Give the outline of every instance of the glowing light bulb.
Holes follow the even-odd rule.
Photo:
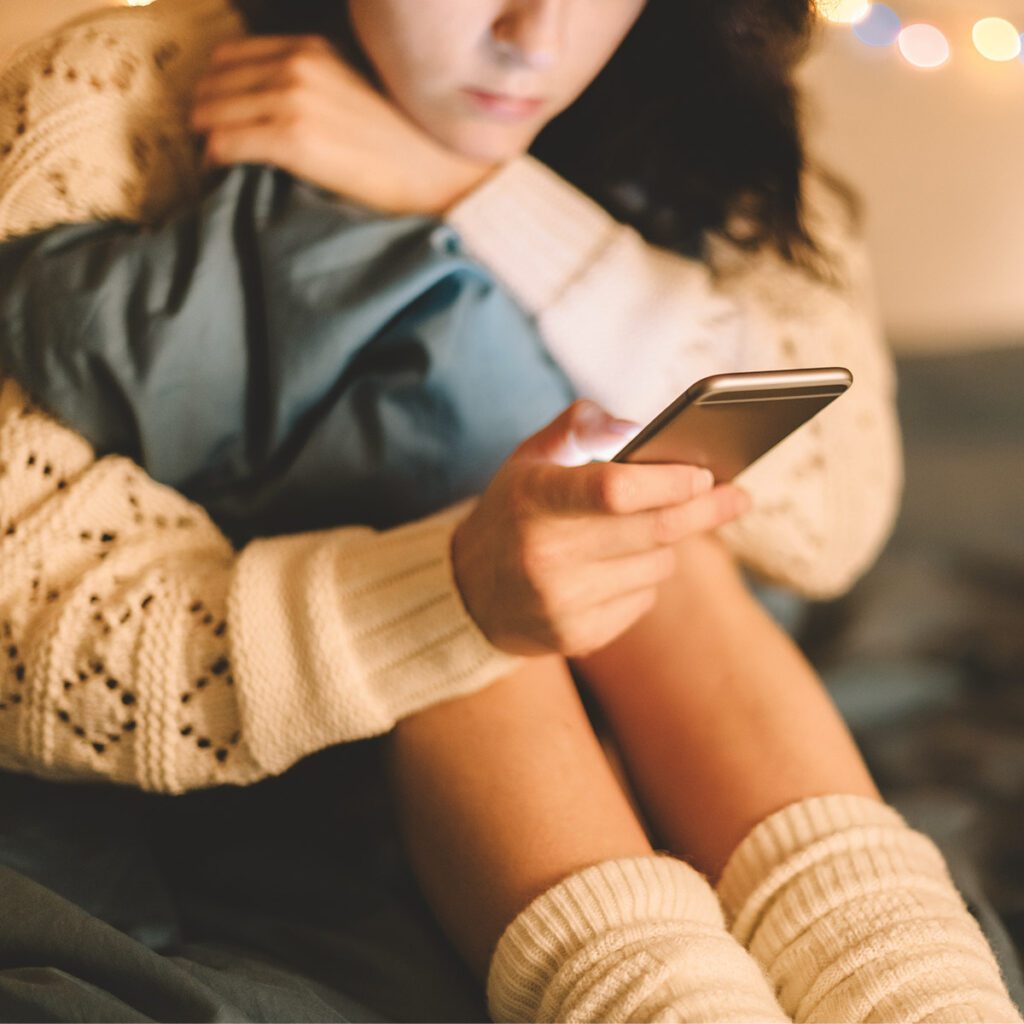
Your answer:
[[[895,42],[901,30],[901,21],[896,12],[884,4],[876,3],[871,6],[870,12],[866,18],[855,26],[853,30],[857,38],[868,45],[880,47],[888,46]]]
[[[1007,20],[997,17],[987,17],[976,22],[972,30],[972,39],[977,50],[987,59],[1000,62],[1013,60],[1021,54],[1021,37],[1014,26]]]
[[[936,68],[946,63],[950,56],[950,47],[947,39],[937,27],[924,23],[916,23],[903,28],[897,39],[899,49],[904,58],[913,66],[924,69]]]
[[[872,5],[869,0],[816,0],[817,9],[820,15],[828,20],[833,22],[853,24],[860,22],[869,15]]]

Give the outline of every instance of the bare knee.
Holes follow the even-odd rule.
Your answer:
[[[387,760],[399,827],[414,871],[439,920],[472,966],[481,972],[503,928],[532,899],[575,870],[604,859],[650,852],[650,843],[613,774],[584,709],[564,658],[532,658],[512,673],[467,696],[440,703],[402,721],[388,738]]]
[[[533,721],[557,722],[567,716],[578,721],[578,697],[573,679],[565,659],[559,655],[528,658],[512,672],[493,681],[476,691],[437,703],[401,720],[391,733],[392,745],[397,736],[431,735],[440,730],[456,729],[461,738],[473,734],[474,726],[499,719],[514,720],[518,723]]]

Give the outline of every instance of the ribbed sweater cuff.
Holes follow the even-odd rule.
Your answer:
[[[356,527],[250,543],[240,558],[230,598],[235,640],[233,657],[244,662],[246,717],[249,746],[262,765],[271,772],[280,771],[306,754],[335,743],[381,734],[406,716],[441,701],[469,693],[514,670],[524,659],[501,651],[490,643],[464,606],[453,572],[450,550],[453,532],[475,501],[471,499],[435,515],[383,532]]]
[[[550,307],[571,283],[588,268],[621,228],[605,210],[533,157],[521,156],[503,165],[483,184],[448,210],[444,219],[457,230],[468,250],[490,268],[528,311],[536,314]]]
[[[885,830],[897,830],[897,837],[908,829],[905,820],[893,807],[873,798],[852,794],[828,794],[795,802],[771,814],[752,829],[731,854],[716,886],[725,914],[737,939],[746,945],[773,895],[816,860],[827,858],[837,846],[851,842],[844,834],[852,829],[859,829],[852,841],[860,846],[878,847],[878,840]],[[884,844],[879,850],[888,858],[887,848]],[[878,855],[868,850],[868,857]]]
[[[540,895],[518,914],[501,936],[491,960],[486,987],[489,1008],[496,1021],[554,1021],[563,993],[557,993],[556,977],[575,956],[589,952],[592,963],[611,957],[630,940],[629,926],[655,926],[647,935],[654,937],[660,929],[669,934],[683,926],[699,929],[724,929],[721,908],[706,880],[693,867],[671,856],[656,854],[601,862],[574,873]],[[573,964],[575,975],[585,974],[591,963],[584,965]]]

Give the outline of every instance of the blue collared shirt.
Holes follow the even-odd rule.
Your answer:
[[[232,167],[198,206],[154,229],[115,221],[61,226],[0,244],[0,365],[40,404],[89,440],[100,455],[116,451],[134,458],[154,477],[202,503],[234,539],[356,522],[382,527],[420,517],[483,489],[516,444],[559,413],[576,396],[544,346],[534,322],[467,253],[454,229],[429,216],[386,217],[266,166]]]

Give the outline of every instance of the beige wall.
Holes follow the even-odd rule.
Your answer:
[[[906,21],[929,20],[954,37],[951,63],[930,73],[909,68],[893,51],[876,51],[858,42],[847,27],[827,26],[820,46],[804,70],[814,148],[861,190],[868,204],[870,237],[881,298],[891,338],[897,348],[931,349],[974,344],[1024,344],[1024,63],[996,64],[982,59],[970,44],[970,28],[976,18],[992,15],[1007,17],[1024,31],[1024,0],[888,0]]]

